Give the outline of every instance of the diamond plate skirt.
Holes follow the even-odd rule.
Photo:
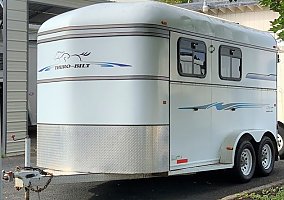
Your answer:
[[[37,155],[37,166],[55,170],[90,173],[114,173],[125,174],[148,173],[154,173],[167,172],[169,169],[169,126],[100,126],[60,125],[38,124]]]

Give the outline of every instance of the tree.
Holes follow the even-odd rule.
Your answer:
[[[158,1],[170,4],[175,4],[186,3],[190,2],[189,3],[193,1],[191,0],[187,1],[189,0],[160,0]]]
[[[279,39],[280,39],[284,40],[284,1],[282,0],[260,0],[260,4],[263,6],[269,7],[272,11],[277,12],[279,13],[279,17],[273,21],[271,21],[271,22],[272,28],[271,26],[270,31],[272,31],[278,35]]]

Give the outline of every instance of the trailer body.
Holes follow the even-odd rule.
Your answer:
[[[257,147],[265,136],[270,138],[273,143],[272,153],[276,157],[274,150],[276,143],[276,40],[268,33],[262,32],[210,16],[156,2],[143,2],[139,3],[117,3],[97,4],[65,13],[50,19],[41,26],[38,35],[38,58],[37,91],[38,111],[37,115],[38,141],[37,166],[67,172],[85,173],[126,176],[173,175],[234,167],[236,154],[240,141],[247,140]]]
[[[278,149],[280,158],[284,159],[284,103],[283,105],[284,99],[284,82],[282,81],[284,76],[283,63],[282,65],[284,58],[284,42],[280,40],[279,42],[278,40],[278,58],[277,75],[278,79],[277,86],[277,111],[278,129],[278,133],[277,137],[278,141]]]

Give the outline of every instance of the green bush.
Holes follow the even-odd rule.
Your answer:
[[[283,187],[273,187],[268,189],[267,189],[252,193],[247,193],[239,195],[238,200],[284,200],[284,191]]]

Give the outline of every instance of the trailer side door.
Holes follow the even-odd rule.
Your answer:
[[[209,109],[212,104],[211,98],[212,94],[210,83],[211,83],[211,55],[208,49],[211,44],[211,40],[183,34],[172,32],[170,40],[170,170],[176,170],[184,168],[192,167],[211,164],[218,162],[212,152],[211,147],[211,142],[214,138],[212,137],[211,128],[212,128],[211,109]]]

